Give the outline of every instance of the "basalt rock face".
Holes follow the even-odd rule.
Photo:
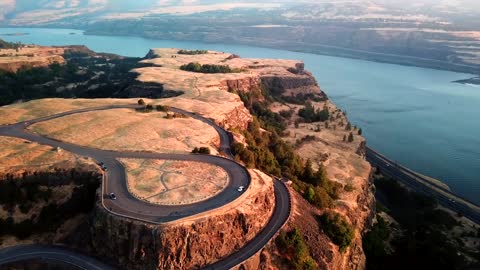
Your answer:
[[[155,225],[126,219],[109,214],[103,207],[98,206],[93,216],[91,229],[93,253],[111,263],[120,265],[125,269],[199,269],[215,262],[239,249],[252,239],[265,225],[268,221],[274,207],[273,185],[270,179],[260,185],[253,183],[248,194],[229,205],[197,218],[167,225]]]
[[[359,194],[357,203],[359,207],[356,212],[348,212],[349,219],[352,221],[352,225],[361,233],[357,235],[349,251],[348,256],[347,264],[343,265],[344,269],[361,270],[366,268],[366,258],[363,250],[362,241],[362,235],[371,227],[375,213],[375,202],[374,192],[373,175],[372,175],[363,187]]]
[[[266,75],[261,77],[261,82],[263,86],[273,92],[287,94],[291,94],[292,92],[305,94],[312,93],[322,93],[314,77],[308,72],[295,70],[299,72],[281,76],[276,76]]]
[[[249,76],[244,78],[232,80],[226,80],[223,85],[222,85],[224,89],[231,91],[235,90],[236,91],[244,92],[248,92],[255,89],[259,89],[261,85],[261,79],[256,76]]]
[[[252,117],[248,110],[242,105],[240,106],[234,107],[231,112],[224,116],[226,117],[221,122],[217,123],[225,129],[227,130],[232,129],[236,129],[245,130],[248,126],[248,124],[252,121]]]
[[[3,70],[8,72],[12,72],[14,73],[23,68],[27,69],[39,67],[47,67],[51,65],[56,63],[60,64],[64,64],[65,63],[65,59],[61,56],[57,55],[51,55],[53,56],[42,57],[37,60],[25,60],[23,61],[21,60],[13,62],[4,63],[0,63],[0,70]]]

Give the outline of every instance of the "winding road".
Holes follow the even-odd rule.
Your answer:
[[[96,149],[60,141],[28,132],[26,128],[34,124],[70,115],[88,112],[125,108],[138,109],[140,105],[114,105],[101,107],[73,110],[15,124],[0,126],[0,136],[15,137],[53,147],[58,147],[75,154],[92,158],[105,164],[108,168],[102,186],[103,193],[102,204],[106,210],[115,215],[150,223],[159,224],[174,221],[221,207],[235,200],[241,195],[236,189],[240,186],[249,187],[251,179],[249,173],[244,167],[232,160],[230,148],[232,140],[230,134],[210,120],[194,113],[171,107],[172,112],[182,113],[207,124],[214,128],[220,136],[220,150],[230,158],[209,155],[138,152],[120,152]],[[135,198],[128,190],[127,186],[125,169],[118,159],[120,158],[151,159],[192,161],[207,163],[223,168],[229,176],[229,183],[223,191],[215,196],[204,201],[192,204],[172,206],[152,204]],[[283,225],[290,215],[290,200],[288,191],[285,185],[279,181],[275,181],[274,186],[276,202],[274,212],[266,226],[256,237],[237,252],[206,268],[210,269],[229,269],[249,258],[263,248]],[[59,261],[69,264],[75,265],[81,269],[111,269],[94,259],[85,260],[85,256],[59,247],[48,247],[36,245],[26,245],[0,250],[0,265],[7,263],[36,259]],[[115,193],[118,200],[109,200],[107,194]]]

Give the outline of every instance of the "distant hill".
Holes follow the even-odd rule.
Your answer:
[[[281,0],[253,1],[199,0],[190,1],[180,0],[68,0],[61,1],[47,0],[0,0],[0,26],[37,26],[85,29],[87,34],[141,36],[149,38],[209,42],[236,43],[305,52],[440,69],[477,74],[480,66],[480,1],[474,0],[439,1],[435,0],[352,0],[348,1],[316,0],[303,0],[299,1]]]

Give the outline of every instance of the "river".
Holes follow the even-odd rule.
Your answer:
[[[348,112],[349,119],[356,125],[362,128],[370,146],[399,163],[421,173],[441,180],[449,185],[453,191],[479,204],[480,201],[480,88],[474,86],[451,83],[452,81],[472,77],[468,74],[342,58],[230,44],[215,44],[148,39],[135,37],[99,36],[85,36],[80,30],[29,28],[0,28],[0,39],[45,45],[85,45],[98,52],[106,52],[129,56],[144,57],[150,48],[165,47],[169,48],[206,49],[236,53],[243,57],[297,59],[305,62],[306,68],[314,74],[321,87],[337,105]],[[24,33],[27,35],[4,35],[12,33]]]

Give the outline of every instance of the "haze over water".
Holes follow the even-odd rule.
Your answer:
[[[304,61],[307,69],[314,74],[320,86],[339,107],[346,110],[351,121],[363,129],[369,145],[399,163],[421,173],[444,181],[457,193],[475,202],[480,204],[480,87],[450,83],[452,81],[471,77],[473,75],[428,69],[387,64],[270,49],[228,44],[209,44],[197,42],[184,42],[164,40],[155,40],[133,37],[95,36],[85,36],[79,30],[24,28],[0,28],[0,39],[45,45],[85,45],[96,51],[114,53],[127,56],[144,57],[150,48],[169,47],[192,49],[206,49],[236,53],[243,57],[296,59]],[[23,36],[7,36],[3,33],[29,33]]]

